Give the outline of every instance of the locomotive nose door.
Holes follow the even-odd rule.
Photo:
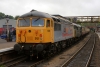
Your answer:
[[[47,41],[46,39],[47,42],[52,42],[53,40],[53,21],[51,19],[47,19],[46,22],[46,37]]]

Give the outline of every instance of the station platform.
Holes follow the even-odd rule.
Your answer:
[[[0,39],[0,51],[3,49],[13,48],[13,46],[17,43],[15,42],[7,42],[6,40],[2,39]]]
[[[0,38],[0,45],[2,43],[6,43],[7,41],[3,39]]]
[[[8,42],[4,43],[1,43],[0,45],[0,49],[3,49],[12,47],[17,43],[15,42]]]

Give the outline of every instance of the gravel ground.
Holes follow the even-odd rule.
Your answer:
[[[83,39],[81,42],[76,45],[75,45],[63,52],[62,52],[62,54],[58,55],[48,60],[48,61],[45,62],[44,63],[39,65],[40,67],[58,67],[61,66],[66,60],[69,60],[69,58],[71,58],[75,54],[75,52],[77,52],[79,50],[79,48],[81,48],[87,40],[89,39],[90,35],[88,35],[86,38]],[[41,65],[41,66],[40,65]]]

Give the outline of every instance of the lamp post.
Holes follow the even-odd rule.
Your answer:
[[[9,40],[9,27],[8,26],[9,18],[7,14],[6,18],[7,24],[6,22],[7,28],[6,26],[7,32],[7,43]]]

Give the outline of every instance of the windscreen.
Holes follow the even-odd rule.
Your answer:
[[[33,18],[32,21],[32,26],[44,26],[44,19],[40,18]]]
[[[28,19],[22,18],[24,19],[20,19],[18,22],[18,26],[21,27],[26,27],[30,26],[30,19],[26,18]]]

